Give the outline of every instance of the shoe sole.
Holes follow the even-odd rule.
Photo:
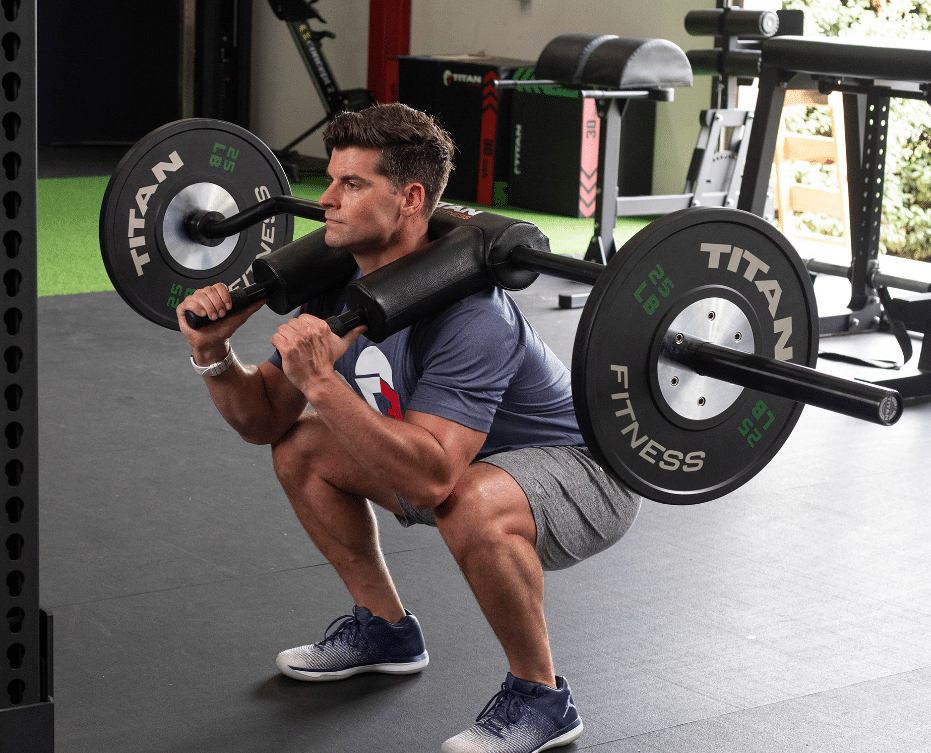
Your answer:
[[[429,664],[429,657],[426,651],[422,659],[412,662],[385,663],[350,667],[343,670],[331,671],[315,671],[303,670],[288,664],[280,656],[276,660],[276,666],[281,673],[296,680],[321,682],[339,680],[363,673],[379,673],[399,675],[414,674],[423,670]]]
[[[583,723],[579,719],[579,724],[556,738],[549,741],[542,746],[534,750],[532,753],[540,753],[543,751],[560,746],[567,745],[580,737],[584,729]]]
[[[585,728],[580,718],[577,726],[573,727],[556,737],[549,740],[540,747],[534,749],[531,753],[540,753],[543,751],[569,744],[579,738]],[[462,749],[454,742],[457,738],[452,738],[445,742],[441,748],[442,751],[457,751]]]

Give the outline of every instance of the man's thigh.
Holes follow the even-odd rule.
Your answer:
[[[520,532],[533,544],[545,570],[564,569],[612,546],[630,529],[639,510],[641,498],[602,471],[585,447],[531,447],[489,456],[471,465],[452,498],[435,510],[416,510],[403,499],[399,502],[405,513],[397,517],[402,525],[424,524],[436,525],[436,516],[445,517],[448,523],[477,531],[483,526],[506,525],[509,531]]]
[[[606,474],[584,447],[529,447],[484,458],[481,462],[492,465],[512,476],[526,495],[536,528],[535,548],[545,571],[562,569],[578,563],[608,548],[618,541],[632,526],[640,507],[640,497]]]

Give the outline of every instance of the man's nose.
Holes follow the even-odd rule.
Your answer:
[[[334,189],[334,185],[330,184],[324,191],[319,200],[318,203],[326,207],[336,207],[336,193]]]

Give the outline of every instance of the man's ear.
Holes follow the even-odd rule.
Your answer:
[[[418,214],[422,211],[425,201],[425,191],[423,185],[419,183],[411,183],[404,190],[404,201],[402,205],[401,210],[404,214],[410,216]]]

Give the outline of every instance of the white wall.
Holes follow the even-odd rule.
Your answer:
[[[616,34],[624,38],[666,38],[686,50],[711,46],[711,38],[689,37],[684,30],[684,16],[690,9],[715,7],[714,0],[607,0],[441,0],[412,0],[411,54],[459,54],[478,53],[535,60],[546,43],[559,34],[571,32]],[[280,148],[324,115],[302,59],[284,24],[276,19],[266,2],[255,2],[254,11],[252,130],[274,148]],[[679,193],[682,189],[697,134],[699,110],[710,106],[710,79],[698,76],[692,89],[677,89],[673,103],[660,103],[657,108],[657,132],[654,163],[654,193]],[[326,28],[337,34],[336,40],[326,40],[324,50],[341,88],[365,87],[367,70],[368,0],[322,0],[315,6],[328,22]],[[325,154],[318,134],[299,145],[301,153],[319,156]]]
[[[324,116],[324,110],[300,51],[294,41],[286,24],[274,15],[267,0],[256,0],[253,4],[253,26],[250,130],[274,149],[284,147]],[[313,27],[335,33],[337,38],[323,40],[323,51],[341,89],[362,88],[367,86],[368,22],[368,0],[321,0],[315,7],[327,23],[323,25],[315,22]],[[303,154],[313,156],[326,156],[319,131],[295,147]]]

